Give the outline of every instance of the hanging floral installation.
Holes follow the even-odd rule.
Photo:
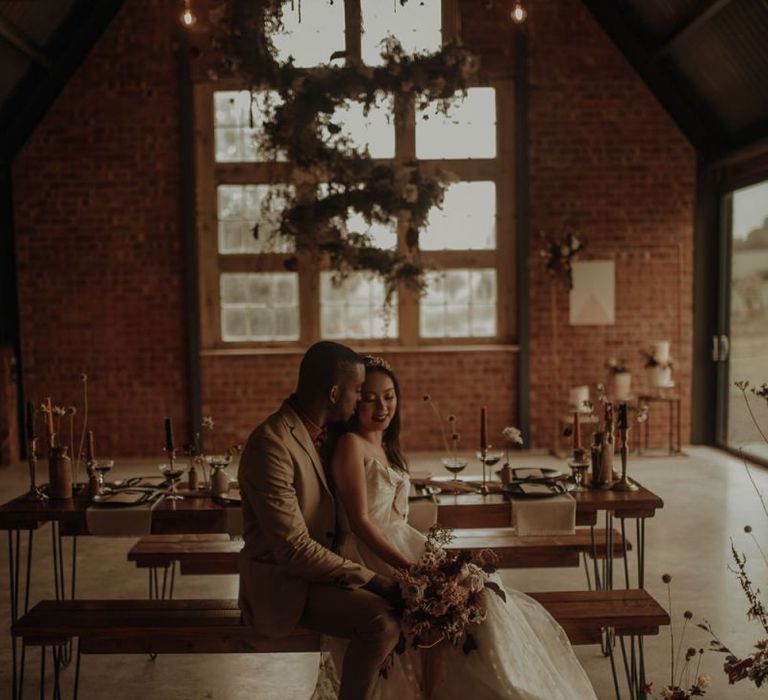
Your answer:
[[[285,159],[292,167],[291,183],[276,183],[272,197],[284,200],[277,227],[277,236],[292,241],[295,252],[327,258],[338,282],[354,271],[372,272],[383,280],[388,304],[399,283],[420,292],[424,287],[425,264],[419,253],[419,236],[433,207],[440,207],[447,186],[456,178],[442,169],[426,171],[416,160],[373,161],[367,149],[356,147],[333,119],[335,110],[352,102],[361,103],[366,116],[373,107],[391,101],[398,116],[408,110],[433,104],[446,113],[452,102],[466,94],[467,85],[479,69],[476,56],[456,43],[432,53],[406,54],[396,39],[389,37],[382,45],[382,66],[369,66],[342,51],[332,55],[328,64],[309,69],[296,67],[291,59],[280,63],[271,36],[283,27],[283,14],[290,0],[217,0],[212,17],[214,47],[223,55],[222,73],[247,80],[252,97],[258,92],[267,95],[263,124],[257,137],[259,150],[269,160]],[[369,225],[376,223],[400,225],[406,233],[404,250],[376,248],[368,233],[350,230],[347,219],[356,212]],[[289,257],[285,266],[296,270],[298,259]]]

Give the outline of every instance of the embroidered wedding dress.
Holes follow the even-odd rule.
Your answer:
[[[448,644],[441,645],[433,697],[442,700],[473,698],[482,700],[597,700],[586,674],[577,659],[563,630],[541,605],[523,593],[505,589],[506,603],[494,592],[484,591],[487,619],[472,630],[478,648],[468,654]],[[369,516],[387,540],[415,562],[423,551],[425,537],[407,523],[409,484],[408,475],[371,458],[365,465]],[[386,678],[380,678],[377,689],[380,700],[424,700],[421,673],[421,651],[410,648],[394,658],[394,664]],[[323,652],[319,677],[313,700],[330,700],[336,696],[340,666],[344,649],[344,641],[327,638],[327,652]],[[339,521],[343,532],[339,552],[347,558],[361,562],[376,572],[390,574],[393,570],[350,532],[342,513]]]

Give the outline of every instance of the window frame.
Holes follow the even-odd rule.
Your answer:
[[[219,254],[218,249],[217,191],[218,185],[257,185],[289,182],[292,165],[288,162],[217,162],[215,156],[214,111],[214,91],[244,90],[242,82],[233,79],[196,83],[194,87],[197,239],[201,346],[202,350],[294,349],[305,347],[320,339],[320,271],[329,269],[328,264],[301,253],[295,253],[298,263],[299,337],[296,341],[224,341],[221,328],[220,275],[226,272],[285,272],[284,262],[289,253]],[[488,250],[432,250],[420,252],[427,268],[448,269],[494,268],[496,272],[496,301],[497,333],[491,337],[472,337],[421,338],[419,332],[419,296],[401,286],[398,290],[398,332],[394,338],[345,339],[359,347],[411,347],[471,345],[484,346],[514,343],[517,334],[515,312],[516,264],[514,192],[514,88],[511,76],[487,75],[473,81],[471,87],[493,87],[496,99],[496,158],[420,159],[419,163],[426,173],[441,168],[453,172],[460,181],[489,180],[496,184],[496,248]],[[411,101],[395,105],[395,112],[401,111],[405,119],[395,122],[395,160],[416,159],[415,108]],[[360,9],[358,0],[345,0],[347,50],[359,56],[360,44]],[[449,42],[457,37],[458,11],[456,0],[443,0],[443,42]],[[397,246],[405,250],[405,226],[401,219],[397,227]],[[389,164],[391,158],[374,161]]]

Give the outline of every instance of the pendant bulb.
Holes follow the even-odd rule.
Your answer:
[[[513,5],[510,15],[513,22],[517,24],[521,24],[526,21],[527,17],[527,12],[521,0],[516,0]]]
[[[185,28],[190,28],[196,24],[197,19],[195,15],[192,11],[190,4],[190,0],[184,0],[184,7],[182,12],[180,16],[180,20],[182,24]]]

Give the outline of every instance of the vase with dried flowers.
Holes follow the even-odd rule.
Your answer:
[[[459,473],[465,469],[468,463],[467,459],[458,455],[458,446],[461,439],[461,435],[456,428],[456,418],[455,414],[448,414],[444,419],[432,397],[428,394],[424,394],[422,398],[424,403],[428,405],[435,417],[440,431],[441,438],[445,452],[445,456],[441,458],[441,462],[445,469],[453,475],[453,480],[457,482]],[[448,428],[446,433],[446,423]]]
[[[504,447],[505,461],[500,474],[502,482],[507,487],[512,479],[512,470],[509,459],[509,454],[510,448],[520,448],[524,443],[521,431],[516,426],[506,426],[502,431],[502,435]]]

